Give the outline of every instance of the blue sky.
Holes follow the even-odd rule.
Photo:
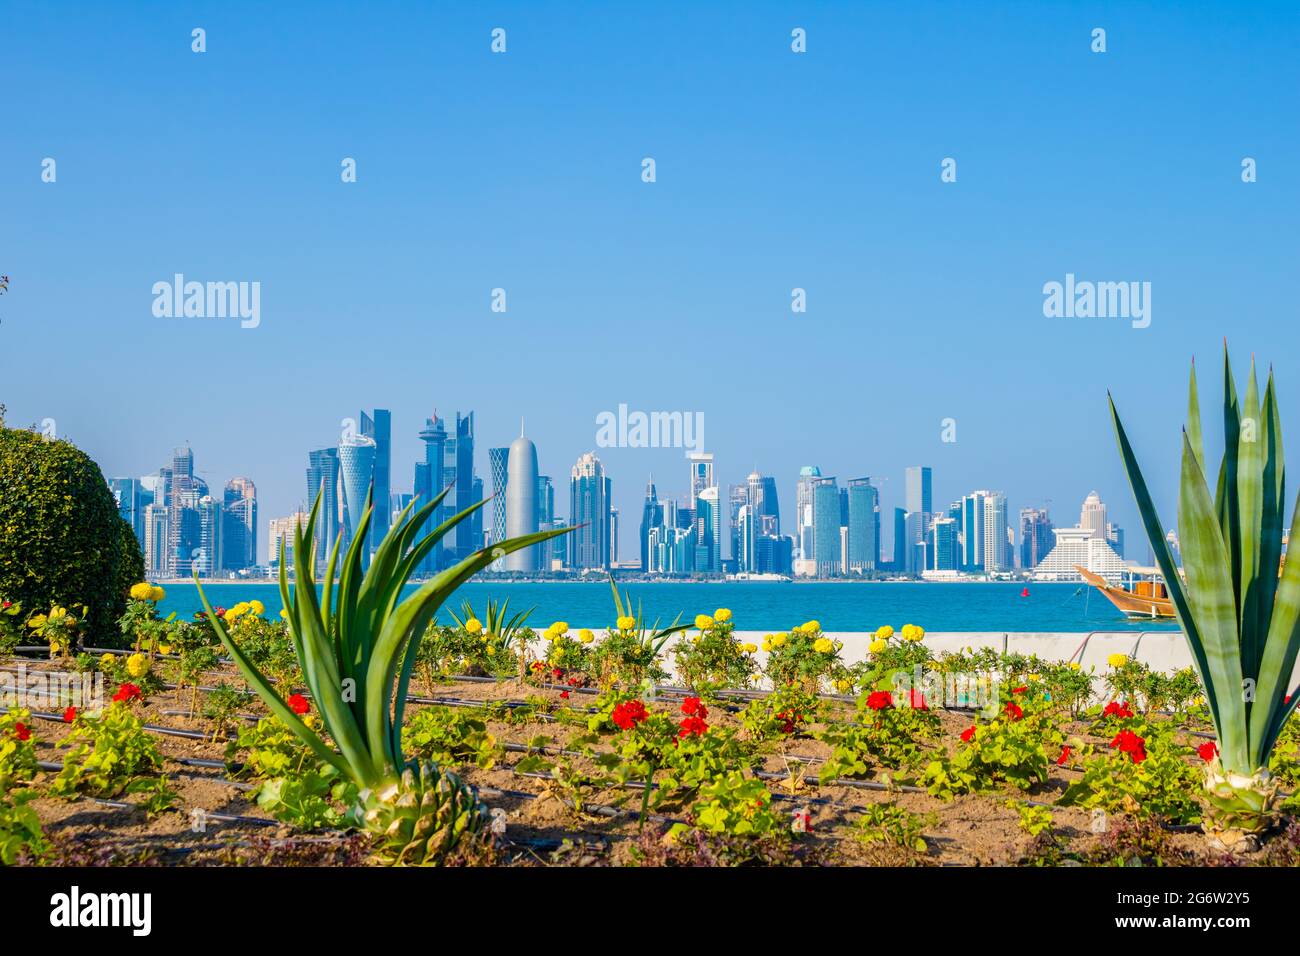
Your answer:
[[[340,419],[375,405],[394,411],[394,487],[409,487],[424,416],[476,410],[481,474],[489,445],[508,444],[525,414],[544,471],[566,482],[573,460],[594,445],[596,415],[626,402],[631,409],[701,411],[723,488],[755,468],[776,475],[788,509],[799,465],[816,462],[825,474],[881,477],[885,507],[901,504],[904,467],[931,464],[940,503],[982,486],[1005,490],[1013,511],[1050,499],[1057,522],[1073,523],[1083,496],[1095,487],[1136,540],[1136,516],[1109,430],[1104,393],[1113,389],[1170,523],[1188,358],[1202,357],[1204,393],[1217,396],[1219,348],[1227,334],[1242,375],[1250,353],[1279,367],[1284,426],[1300,424],[1296,271],[1300,13],[1294,4],[1125,3],[285,4],[8,4],[0,37],[0,271],[12,277],[0,304],[0,396],[14,425],[50,418],[112,476],[146,474],[186,440],[213,485],[241,473],[258,483],[263,519],[288,513],[305,494],[306,451],[336,442]],[[191,279],[261,281],[261,325],[153,317],[151,286],[179,271]],[[1071,272],[1083,279],[1152,282],[1152,321],[1044,318],[1042,286]],[[647,473],[670,495],[684,492],[688,470],[678,450],[600,449],[624,517],[623,555],[630,558]],[[358,183],[340,183],[342,158],[357,159]],[[791,288],[807,289],[808,312],[790,312]],[[489,52],[492,28],[507,30],[507,54]],[[790,52],[792,28],[807,29],[808,53]],[[1258,183],[1241,183],[1242,158],[1258,160]],[[957,159],[958,182],[939,182],[944,157]],[[507,290],[508,313],[488,309],[494,287]],[[207,30],[207,53],[190,52],[192,28]],[[1092,28],[1107,30],[1107,53],[1090,52]],[[57,160],[57,183],[41,182],[42,158]],[[945,417],[957,419],[957,442],[940,442]],[[656,159],[657,183],[640,181],[645,156]]]

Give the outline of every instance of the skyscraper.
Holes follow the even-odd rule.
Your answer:
[[[343,532],[343,542],[341,550],[346,550],[359,531],[363,518],[367,497],[371,492],[377,447],[374,439],[360,434],[343,437],[337,450],[338,454],[339,478],[341,504],[340,519]],[[368,546],[362,552],[363,566],[368,566],[369,551]]]
[[[451,502],[452,513],[462,511],[482,498],[480,481],[477,497],[475,492],[476,478],[474,471],[474,413],[463,416],[457,411],[455,437],[448,439],[446,451],[448,459],[444,469],[444,476],[454,479],[454,491],[444,503]],[[470,521],[463,521],[456,526],[454,552],[451,556],[452,563],[462,560],[482,546],[482,516],[480,510]]]
[[[200,554],[201,536],[200,501],[208,492],[207,484],[195,475],[193,454],[189,446],[174,449],[169,475],[167,498],[169,508],[167,574],[173,577],[188,577],[197,559],[207,568],[208,557]]]
[[[521,435],[512,442],[508,450],[508,477],[506,485],[506,536],[512,538],[538,532],[538,513],[537,502],[538,468],[536,446],[524,435],[521,425]],[[505,557],[505,566],[507,571],[534,572],[539,570],[539,554],[535,546],[513,552]]]
[[[1107,516],[1106,507],[1096,491],[1091,491],[1082,504],[1079,527],[1089,529],[1095,538],[1106,538]]]
[[[1034,569],[1051,550],[1055,542],[1052,523],[1046,509],[1025,508],[1020,510],[1020,567],[1026,570]]]
[[[721,517],[718,487],[714,485],[700,489],[695,499],[696,521],[696,571],[717,572],[721,570]]]
[[[1006,496],[999,492],[986,491],[981,493],[984,497],[984,570],[990,572],[1007,570],[1011,567],[1009,525]]]
[[[905,474],[905,507],[908,512],[929,515],[933,513],[932,490],[932,469],[927,466],[913,466],[907,468]]]
[[[932,523],[931,536],[932,569],[940,571],[953,571],[959,569],[960,561],[957,521],[950,516],[935,517]]]
[[[640,560],[642,573],[650,573],[654,556],[652,552],[651,536],[653,531],[663,526],[663,507],[658,500],[656,487],[652,475],[647,483],[639,532]]]
[[[494,543],[503,540],[507,536],[506,527],[506,490],[508,486],[508,461],[510,449],[506,447],[497,447],[488,449],[489,468],[493,498],[491,505],[492,516],[491,539]]]
[[[360,431],[363,436],[370,438],[375,442],[375,453],[373,474],[374,490],[374,509],[370,531],[370,551],[374,551],[387,533],[391,523],[391,453],[392,437],[391,414],[389,410],[375,408],[372,415],[360,411]]]
[[[818,466],[803,466],[800,470],[796,491],[795,544],[801,558],[807,560],[814,559],[813,550],[813,528],[814,524],[813,507],[813,488],[822,475]]]
[[[982,492],[976,492],[965,496],[961,500],[961,541],[962,545],[961,564],[962,571],[977,572],[985,569],[984,497]]]
[[[566,536],[568,543],[568,566],[574,570],[603,569],[608,567],[610,551],[610,480],[605,476],[602,464],[592,451],[580,457],[571,471],[570,494],[570,524],[576,528]]]
[[[444,424],[435,412],[426,421],[418,436],[424,444],[425,460],[415,465],[413,490],[417,498],[416,510],[429,503],[443,490],[445,478],[443,468],[446,455],[447,435]],[[440,525],[447,510],[447,501],[445,500],[428,516],[421,531],[426,534]],[[427,574],[436,571],[441,565],[440,548],[436,548],[422,561],[420,570]]]
[[[705,488],[715,485],[714,474],[714,457],[712,453],[692,452],[687,455],[690,467],[690,497],[692,501],[698,496],[699,492]]]
[[[234,477],[226,484],[223,495],[222,538],[222,568],[228,571],[241,571],[254,567],[257,563],[257,500],[255,484],[249,479],[244,477]]]
[[[877,561],[876,544],[877,538],[878,494],[869,477],[849,479],[847,487],[848,499],[848,541],[847,570],[851,573],[867,573],[875,570]]]
[[[731,545],[731,556],[738,566],[743,565],[743,544],[741,540],[741,531],[739,526],[740,510],[749,503],[749,484],[733,484],[729,486],[728,514],[729,518],[729,534]]]
[[[197,513],[199,533],[199,546],[193,553],[190,571],[204,577],[220,576],[224,563],[221,535],[223,524],[222,519],[223,511],[221,502],[215,499],[210,494],[204,494],[199,498],[196,509]]]
[[[142,548],[144,547],[145,535],[144,497],[146,494],[139,479],[133,478],[113,478],[108,483],[117,504],[119,514],[132,528]]]
[[[812,487],[812,546],[817,576],[822,577],[838,573],[840,566],[840,509],[839,490],[834,477],[818,477]]]
[[[318,571],[324,571],[329,554],[339,534],[339,499],[338,495],[339,457],[337,448],[324,448],[309,452],[309,463],[306,474],[308,508],[312,507],[319,494],[321,505],[316,526],[316,563]]]

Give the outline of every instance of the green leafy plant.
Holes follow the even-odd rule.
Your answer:
[[[480,618],[474,611],[469,600],[463,601],[461,615],[450,612],[459,629],[472,637],[480,638],[482,645],[482,655],[488,659],[481,664],[485,674],[505,674],[518,667],[522,678],[522,665],[527,657],[529,644],[536,635],[526,623],[535,607],[511,615],[509,611],[510,602],[509,597],[499,603],[490,597],[486,603],[484,615]]]
[[[28,710],[16,708],[0,715],[0,793],[4,793],[17,784],[31,780],[37,771],[37,762],[34,736],[31,731],[32,719]]]
[[[928,765],[921,779],[932,794],[948,801],[958,794],[990,791],[1007,784],[1024,791],[1047,779],[1049,767],[1048,746],[1058,750],[1065,736],[1044,712],[1037,713],[1014,701],[1008,701],[1002,713],[990,721],[973,725],[963,733],[957,749],[951,756],[939,758]]]
[[[772,807],[772,795],[761,781],[733,770],[702,788],[699,801],[693,807],[694,826],[707,833],[754,838],[789,835],[784,819],[774,813]],[[688,827],[684,824],[677,824],[669,830],[670,836],[677,836]]]
[[[1013,801],[1009,801],[1007,805],[1017,811],[1017,822],[1020,829],[1031,837],[1036,838],[1052,829],[1054,823],[1053,816],[1049,808],[1033,804]]]
[[[1199,774],[1186,762],[1187,748],[1176,743],[1168,723],[1132,718],[1117,722],[1113,743],[1104,752],[1083,756],[1084,775],[1072,783],[1058,802],[1061,806],[1075,806],[1085,809],[1101,809],[1111,814],[1126,813],[1136,816],[1154,816],[1172,823],[1183,824],[1196,822],[1200,816],[1200,809],[1194,797]],[[1124,740],[1130,741],[1128,749],[1124,749]]]
[[[857,722],[851,723],[832,723],[813,735],[831,747],[831,754],[823,764],[819,774],[819,781],[823,784],[840,777],[862,778],[867,776],[872,769],[896,770],[914,767],[926,752],[925,743],[939,728],[939,718],[932,710],[907,706],[894,706],[887,691],[876,691],[863,697]]]
[[[752,740],[756,742],[788,738],[806,730],[809,724],[819,720],[823,705],[817,695],[803,690],[796,686],[778,688],[770,694],[750,702],[739,715],[741,725]]]
[[[482,769],[490,769],[504,754],[504,748],[487,729],[486,722],[478,716],[453,707],[429,706],[417,712],[403,730],[403,745],[405,750],[420,760],[430,760],[439,765],[448,766],[472,764]]]
[[[1270,827],[1278,788],[1267,769],[1271,752],[1300,695],[1287,687],[1300,649],[1300,561],[1287,561],[1281,571],[1284,509],[1284,465],[1280,419],[1271,371],[1261,404],[1253,362],[1245,396],[1239,399],[1224,345],[1224,452],[1213,499],[1208,488],[1194,363],[1189,382],[1188,421],[1183,432],[1177,530],[1187,579],[1179,573],[1146,483],[1112,399],[1109,405],[1121,455],[1150,542],[1202,683],[1219,744],[1219,755],[1207,764],[1205,829],[1218,843],[1229,847]],[[1295,508],[1291,528],[1292,540],[1300,540],[1300,508]]]
[[[44,834],[40,820],[35,810],[28,804],[39,795],[35,791],[25,790],[10,794],[0,793],[0,865],[12,866],[22,858],[39,861],[50,849],[49,843]]]
[[[867,804],[855,826],[854,836],[862,842],[870,844],[880,842],[908,849],[918,853],[927,853],[928,845],[924,836],[924,829],[935,822],[935,815],[923,815],[914,813],[891,802]]]
[[[71,731],[57,746],[69,749],[62,769],[50,785],[50,794],[67,798],[83,794],[99,797],[112,797],[124,792],[131,783],[142,775],[158,773],[162,768],[163,762],[154,740],[127,703],[114,701],[98,713],[78,713],[73,721]]]
[[[352,541],[340,565],[338,542],[331,548],[319,600],[316,593],[314,542],[321,501],[318,495],[306,527],[296,527],[293,554],[296,586],[290,591],[284,545],[281,541],[280,588],[293,645],[305,682],[336,751],[296,713],[239,646],[212,609],[196,576],[200,597],[213,629],[249,684],[268,707],[318,758],[352,783],[358,792],[349,819],[377,836],[376,858],[390,864],[435,864],[462,843],[487,839],[488,812],[474,790],[453,773],[428,762],[412,763],[403,753],[402,730],[410,680],[424,630],[457,587],[501,555],[544,542],[565,530],[549,531],[501,541],[490,551],[482,549],[434,576],[403,601],[401,591],[416,568],[450,530],[487,502],[478,502],[422,535],[420,530],[447,494],[446,490],[414,512],[408,505],[375,550],[368,568],[363,571],[363,550],[368,548],[372,506],[369,495]]]
[[[21,645],[24,637],[24,632],[21,603],[0,599],[0,661],[8,660],[12,655],[14,649]]]

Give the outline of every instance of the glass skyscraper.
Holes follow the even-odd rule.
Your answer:
[[[363,519],[367,497],[371,492],[377,447],[374,439],[360,434],[342,439],[337,450],[341,492],[341,522],[343,533],[343,542],[341,550],[346,550],[358,533]],[[362,553],[363,566],[368,565],[369,557],[368,542]]]
[[[840,528],[840,503],[839,490],[834,477],[818,477],[812,487],[812,532],[813,556],[816,566],[816,575],[823,577],[838,573],[841,567]]]
[[[847,488],[848,502],[848,571],[855,573],[865,573],[875,570],[877,559],[878,521],[878,493],[868,476],[849,480]]]
[[[370,551],[374,551],[387,533],[391,523],[391,455],[392,437],[391,414],[389,410],[376,408],[370,416],[364,411],[360,412],[360,434],[375,441],[375,452],[373,472],[374,496],[374,508],[370,530]]]
[[[321,506],[316,525],[316,559],[317,571],[323,571],[330,552],[339,534],[339,501],[338,496],[339,474],[339,457],[337,448],[324,448],[309,452],[309,463],[306,474],[307,482],[307,501],[309,509],[320,495]]]

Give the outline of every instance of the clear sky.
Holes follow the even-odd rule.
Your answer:
[[[1300,141],[1300,13],[1295,3],[284,3],[6,3],[0,35],[0,264],[12,287],[0,300],[0,397],[14,426],[50,418],[112,476],[149,473],[186,440],[213,487],[240,473],[256,481],[263,519],[289,513],[304,496],[307,450],[337,443],[340,419],[377,405],[394,412],[394,489],[409,489],[424,417],[477,411],[479,472],[487,479],[487,447],[510,442],[523,415],[567,515],[567,475],[577,455],[594,447],[596,414],[618,408],[701,412],[723,489],[755,468],[775,476],[788,515],[799,465],[817,463],[825,475],[880,477],[885,509],[901,503],[906,465],[932,465],[937,506],[978,487],[1004,490],[1014,511],[1049,500],[1058,523],[1073,524],[1085,493],[1096,487],[1130,535],[1130,557],[1146,558],[1104,405],[1112,388],[1171,525],[1187,360],[1201,357],[1204,393],[1217,398],[1219,350],[1227,334],[1243,375],[1251,351],[1279,368],[1284,426],[1300,448],[1297,283]],[[191,279],[261,282],[261,323],[154,317],[151,287],[179,272]],[[1151,282],[1151,326],[1137,330],[1125,319],[1043,317],[1043,283],[1079,279]],[[633,556],[645,477],[653,470],[662,495],[682,495],[688,474],[681,450],[600,449],[623,515],[622,556]],[[791,312],[791,288],[807,289],[807,313]],[[344,157],[357,160],[357,183],[339,181]],[[1258,182],[1242,183],[1242,158],[1257,160]],[[807,53],[791,52],[793,28],[807,30]],[[957,182],[939,181],[944,158],[957,160]],[[206,29],[207,53],[191,52],[193,28]],[[490,52],[495,27],[506,29],[507,53]],[[942,419],[956,419],[956,443],[941,442]],[[655,158],[657,182],[642,182],[642,158]],[[496,287],[507,292],[506,314],[489,310]],[[1095,27],[1106,29],[1106,53],[1090,51]],[[44,158],[56,159],[57,181],[41,182]]]

